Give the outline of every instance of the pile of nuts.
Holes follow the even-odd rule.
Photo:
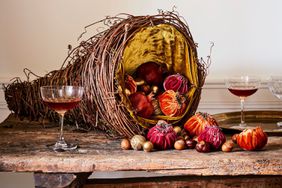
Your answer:
[[[135,150],[142,150],[142,148],[145,152],[149,152],[153,151],[154,147],[152,143],[153,142],[147,141],[146,142],[146,138],[144,136],[140,135],[134,135],[130,140],[128,139],[122,139],[121,144],[121,148],[124,150],[134,149]]]
[[[195,149],[199,152],[205,153],[213,151],[210,143],[203,141],[199,141],[198,143],[197,137],[192,138],[188,135],[186,131],[181,129],[181,128],[177,126],[173,128],[175,132],[178,136],[177,139],[174,144],[174,149],[178,150],[191,149]],[[129,139],[122,139],[121,144],[121,148],[124,150],[128,150],[132,149],[137,150],[143,150],[146,152],[151,152],[154,150],[154,146],[152,142],[151,141],[147,141],[145,137],[141,135],[136,135]],[[232,140],[228,140],[221,146],[221,150],[224,152],[231,152],[234,146],[234,142]]]
[[[143,150],[147,152],[150,152],[154,150],[159,150],[174,149],[178,150],[191,149],[196,149],[196,151],[204,153],[220,150],[224,152],[229,152],[233,150],[235,144],[242,149],[250,151],[262,149],[267,143],[268,139],[267,135],[261,127],[252,128],[246,129],[239,134],[233,135],[231,139],[227,141],[224,134],[219,127],[215,120],[210,121],[214,123],[210,124],[199,124],[203,122],[200,117],[209,117],[206,115],[201,114],[197,114],[191,117],[184,126],[184,129],[178,126],[174,126],[174,127],[170,124],[163,120],[159,120],[155,126],[150,128],[147,135],[147,139],[141,135],[137,135],[133,136],[130,140],[124,138],[121,143],[121,148],[126,150],[130,149],[139,150]],[[194,130],[196,126],[200,131],[198,135],[193,133],[197,133],[197,129],[195,132]]]

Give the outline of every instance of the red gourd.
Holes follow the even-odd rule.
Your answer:
[[[188,79],[181,75],[182,74],[176,73],[178,74],[171,75],[167,77],[164,81],[163,86],[165,90],[172,90],[176,92],[178,92],[182,95],[188,92]]]
[[[153,127],[149,129],[149,131],[147,135],[147,139],[151,141],[156,149],[163,150],[170,149],[174,147],[174,144],[177,138],[177,135],[174,130],[172,125],[163,120],[159,120],[157,124]]]
[[[199,135],[198,139],[199,143],[200,141],[204,141],[210,144],[213,150],[219,150],[224,142],[226,141],[226,137],[225,136],[221,130],[218,126],[209,126],[204,128],[206,129]]]

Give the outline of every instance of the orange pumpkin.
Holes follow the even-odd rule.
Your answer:
[[[216,121],[211,115],[207,113],[197,112],[195,115],[188,119],[184,125],[184,129],[189,132],[189,135],[192,136],[196,136],[200,135],[200,133],[204,131],[204,130],[207,126],[211,126],[213,125],[218,126],[218,124]]]
[[[245,150],[249,150],[249,151],[262,149],[267,143],[268,138],[266,133],[265,133],[261,127],[257,127],[253,129],[246,129],[239,134],[236,138],[237,143],[239,146],[241,148]]]
[[[172,117],[179,116],[183,114],[185,110],[186,106],[185,100],[186,101],[185,97],[180,95],[174,91],[172,90],[167,90],[158,97],[159,105],[161,110],[164,115]]]

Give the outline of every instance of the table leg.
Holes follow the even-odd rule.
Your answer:
[[[34,173],[34,177],[35,187],[38,188],[81,188],[85,183],[88,178],[92,173],[79,173],[75,174],[59,173]]]

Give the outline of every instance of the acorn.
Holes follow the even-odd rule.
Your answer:
[[[122,139],[121,143],[121,147],[123,150],[127,150],[131,149],[131,145],[129,140],[127,139]]]
[[[153,151],[154,146],[153,146],[152,142],[148,141],[146,141],[143,145],[143,149],[145,152],[149,152]]]

